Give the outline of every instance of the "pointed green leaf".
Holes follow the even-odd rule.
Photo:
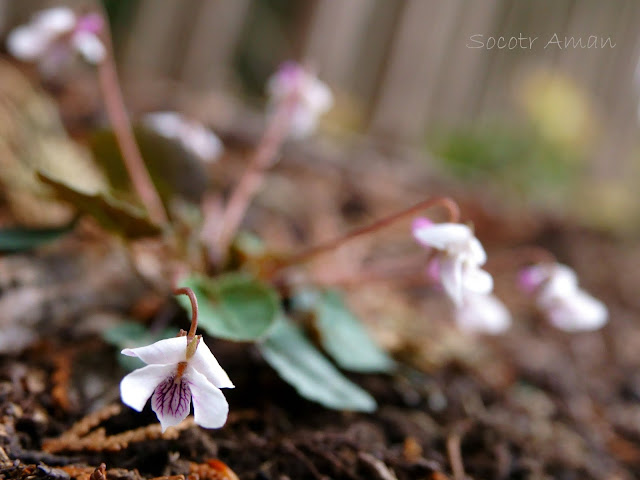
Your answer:
[[[39,180],[53,188],[57,197],[72,204],[79,210],[94,217],[104,228],[131,238],[135,238],[158,235],[162,231],[160,227],[152,223],[141,209],[127,203],[114,199],[104,192],[100,191],[84,191],[71,186],[40,171],[36,174]]]
[[[395,366],[394,362],[371,338],[362,324],[349,310],[338,293],[334,291],[328,291],[322,293],[317,300],[315,306],[315,325],[319,333],[322,346],[341,367],[347,370],[364,373],[385,372],[390,372]]]
[[[70,232],[74,229],[76,222],[75,220],[64,227],[56,228],[31,229],[18,227],[0,229],[0,252],[17,252],[34,249],[45,244],[52,242]]]
[[[229,274],[213,279],[209,279],[201,277],[192,277],[184,282],[185,286],[192,288],[198,299],[199,313],[199,326],[212,336],[235,341],[255,341],[265,336],[274,324],[280,312],[278,296],[274,289],[260,282],[250,275],[238,274]],[[186,310],[190,312],[190,304],[187,298],[182,295],[176,298]]]
[[[283,379],[294,387],[300,395],[312,401],[319,403],[328,408],[339,410],[349,410],[370,412],[376,410],[376,403],[371,395],[342,375],[313,345],[303,334],[299,328],[287,319],[281,319],[276,325],[268,336],[259,346],[261,352],[265,359],[278,373]]]

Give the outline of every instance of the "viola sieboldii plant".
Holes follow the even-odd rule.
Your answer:
[[[197,324],[197,305],[192,291],[190,295],[195,313],[193,317],[192,326],[188,334],[181,330],[181,336],[158,341],[146,347],[124,349],[121,353],[128,356],[137,357],[147,364],[124,377],[120,384],[121,399],[125,404],[138,411],[142,411],[150,397],[151,405],[159,420],[163,433],[168,427],[179,425],[189,414],[193,400],[195,423],[205,428],[220,428],[225,424],[228,414],[229,406],[220,388],[234,388],[233,384],[203,340],[201,335],[195,335],[195,328]]]

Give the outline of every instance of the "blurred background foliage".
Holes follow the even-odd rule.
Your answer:
[[[474,184],[481,183],[494,193],[577,217],[581,222],[611,231],[639,231],[640,202],[634,192],[639,172],[637,132],[638,79],[635,72],[640,49],[640,3],[633,0],[594,1],[554,0],[496,0],[485,2],[404,0],[392,2],[381,0],[312,0],[301,2],[290,0],[102,0],[112,20],[116,51],[132,111],[172,107],[188,111],[213,126],[228,125],[247,106],[262,108],[264,79],[283,61],[290,58],[310,62],[336,92],[337,105],[325,122],[342,139],[366,135],[377,145],[403,145],[425,159],[425,168]],[[0,0],[0,23],[4,33],[42,7],[60,4],[91,8],[92,0],[31,0],[27,2]],[[469,48],[471,35],[539,38],[531,49]],[[614,49],[547,46],[554,33],[563,42],[565,37],[611,39]]]

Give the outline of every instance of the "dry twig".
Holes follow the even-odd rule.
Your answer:
[[[57,439],[49,439],[43,442],[43,450],[50,453],[54,453],[62,451],[118,451],[124,449],[131,443],[141,442],[146,440],[163,439],[177,439],[180,432],[189,428],[193,425],[193,419],[189,419],[178,426],[171,428],[164,433],[162,433],[160,424],[153,424],[113,435],[107,436],[104,428],[92,429],[107,419],[121,412],[121,405],[109,405],[86,416],[74,425],[66,432]]]

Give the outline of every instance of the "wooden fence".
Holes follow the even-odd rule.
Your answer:
[[[634,73],[640,52],[640,2],[633,0],[500,0],[486,1],[448,0],[121,0],[109,1],[114,9],[122,11],[117,26],[118,53],[125,76],[131,78],[139,74],[170,79],[196,89],[237,90],[237,78],[254,78],[256,86],[275,65],[287,58],[312,59],[321,76],[358,110],[364,130],[393,139],[419,144],[431,127],[475,122],[494,115],[510,114],[514,107],[511,93],[522,72],[539,66],[568,75],[591,96],[603,131],[594,159],[594,168],[604,174],[629,172],[629,155],[636,143],[639,79]],[[44,0],[0,0],[0,19],[4,31],[44,5],[62,3]],[[599,48],[545,46],[555,35],[563,42],[565,37],[582,38],[586,45],[590,35],[609,40],[611,45]],[[525,37],[516,48],[490,48],[490,37]],[[523,48],[529,37],[538,37],[531,49]],[[85,0],[63,2],[74,5],[86,5]]]

